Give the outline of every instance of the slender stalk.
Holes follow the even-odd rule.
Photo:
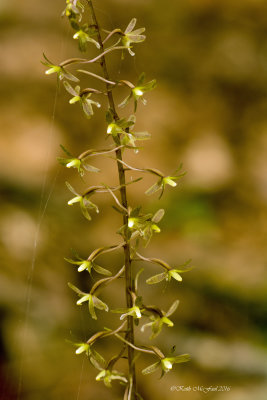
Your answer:
[[[136,375],[134,359],[134,351],[131,345],[135,346],[134,345],[134,325],[132,316],[127,316],[127,333],[125,339],[132,344],[128,346],[128,358],[129,376],[131,377],[133,384],[133,394],[132,398],[136,400]],[[127,308],[133,307],[133,301],[130,292],[134,290],[134,283],[132,277],[132,273],[130,251],[130,245],[126,236],[125,238],[124,252],[125,272],[125,280],[126,298]],[[125,173],[124,168],[121,162],[122,160],[122,155],[121,148],[117,148],[116,152],[117,166],[119,178],[121,202],[124,208],[128,210],[127,193],[125,183]],[[95,27],[97,31],[98,41],[101,47],[102,55],[100,62],[103,71],[103,75],[106,81],[110,81],[109,73],[108,72],[104,53],[104,47],[100,32],[100,28],[97,20],[92,0],[87,0]],[[112,92],[110,89],[111,85],[106,82],[107,93],[110,110],[113,114],[115,120],[120,120],[116,110]],[[128,215],[123,213],[123,223],[126,227],[126,233],[128,228]],[[119,138],[114,138],[115,143],[118,147],[121,144]]]
[[[116,83],[111,81],[109,81],[102,77],[89,71],[81,70],[77,70],[77,72],[80,72],[91,76],[96,78],[97,79],[98,79],[105,82],[106,83],[113,85],[116,85]]]
[[[125,47],[124,46],[120,46],[118,47],[113,47],[106,50],[101,54],[92,59],[89,60],[80,58],[74,58],[66,60],[59,64],[59,66],[64,67],[72,64],[79,63],[93,63],[103,58],[104,55],[115,50],[125,49]],[[86,0],[89,1],[91,0]]]

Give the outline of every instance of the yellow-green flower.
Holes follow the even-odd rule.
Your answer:
[[[131,91],[129,95],[117,106],[122,108],[126,106],[133,97],[134,103],[134,112],[136,112],[137,107],[137,103],[140,99],[145,106],[147,102],[143,97],[146,92],[153,90],[156,86],[156,81],[155,79],[145,83],[145,73],[142,73],[139,77],[136,86],[131,87]]]
[[[141,331],[143,332],[146,327],[151,326],[152,332],[150,339],[152,339],[159,335],[161,331],[164,324],[165,324],[169,327],[173,327],[175,325],[174,324],[168,317],[172,315],[176,310],[179,304],[179,300],[176,300],[172,305],[169,310],[165,313],[164,311],[158,310],[151,310],[152,314],[150,317],[151,322],[147,323],[142,326]]]
[[[146,190],[145,194],[147,195],[151,195],[161,190],[161,192],[159,198],[161,198],[164,192],[166,185],[168,185],[172,187],[176,187],[177,185],[176,181],[182,178],[186,173],[187,172],[185,172],[178,174],[178,173],[181,169],[181,165],[174,173],[172,176],[160,176],[159,180],[148,189]]]
[[[172,278],[181,283],[182,279],[182,278],[180,274],[188,271],[192,269],[192,267],[187,267],[187,266],[191,261],[192,260],[188,260],[185,264],[181,265],[180,268],[171,269],[166,269],[166,271],[164,272],[151,277],[146,280],[146,283],[151,284],[155,284],[165,280],[168,282],[170,282]]]
[[[76,304],[80,305],[85,302],[88,302],[89,311],[92,318],[96,320],[97,318],[94,308],[96,308],[100,310],[105,310],[107,313],[109,310],[109,308],[107,304],[102,301],[95,295],[88,293],[83,292],[79,289],[70,283],[68,283],[69,287],[79,295],[80,297]]]
[[[61,165],[62,165],[68,168],[73,168],[77,169],[79,174],[82,176],[84,175],[85,170],[91,172],[97,172],[101,171],[97,168],[93,166],[86,163],[85,160],[73,157],[74,158],[69,158],[57,157],[57,159]]]
[[[161,231],[158,225],[157,225],[164,216],[164,210],[162,209],[158,210],[155,215],[149,214],[144,215],[140,214],[140,207],[130,212],[128,220],[128,227],[131,232],[137,232],[140,236],[145,242],[145,246],[147,246],[152,237],[153,233],[158,233]]]
[[[71,259],[65,258],[66,261],[74,265],[77,265],[78,267],[78,272],[83,272],[81,271],[87,270],[90,274],[92,269],[96,272],[100,274],[108,276],[112,275],[111,272],[102,267],[98,265],[93,261],[86,259],[73,260]]]
[[[49,75],[55,73],[57,74],[58,81],[65,79],[71,80],[72,81],[77,82],[80,80],[74,76],[74,75],[70,73],[63,67],[59,65],[54,64],[47,58],[45,54],[43,54],[45,61],[41,61],[41,63],[47,67],[49,67],[45,72],[46,75]]]
[[[80,343],[76,345],[79,346],[76,350],[75,353],[78,354],[82,354],[84,351],[88,356],[89,354],[90,348],[89,344],[85,343]]]
[[[126,318],[127,316],[131,316],[135,319],[139,319],[142,317],[142,313],[144,310],[142,304],[142,298],[138,296],[134,298],[133,305],[131,308],[121,308],[113,310],[110,311],[116,313],[121,313],[120,320],[122,320]]]
[[[70,191],[74,194],[75,194],[75,197],[74,197],[68,201],[68,205],[72,205],[76,203],[78,203],[80,206],[82,213],[86,219],[90,221],[91,217],[89,213],[89,210],[95,210],[99,214],[99,210],[96,204],[95,204],[88,198],[94,193],[84,194],[86,195],[81,195],[77,192],[75,190],[67,181],[66,185]]]
[[[63,12],[62,11],[62,16],[64,16],[64,15],[69,19],[72,26],[74,29],[78,24],[78,22],[80,22],[82,18],[82,12],[84,11],[84,7],[80,1],[78,0],[66,0],[66,6]]]
[[[112,135],[114,137],[121,135],[121,144],[135,148],[135,152],[138,152],[138,150],[135,146],[135,141],[140,140],[147,140],[152,136],[148,132],[144,131],[145,132],[134,132],[133,130],[136,120],[135,116],[131,115],[127,121],[125,118],[118,120],[114,120],[112,115],[109,110],[106,115],[106,119],[108,123],[107,132],[108,135]]]
[[[144,375],[152,373],[158,369],[160,366],[163,374],[168,372],[172,369],[173,365],[174,364],[186,362],[190,360],[190,358],[189,354],[184,354],[182,355],[171,357],[166,357],[161,359],[157,362],[149,366],[142,370],[142,372]]]
[[[126,377],[121,373],[115,370],[103,369],[102,369],[96,377],[97,382],[98,381],[102,380],[107,387],[111,387],[111,384],[113,380],[119,380],[119,381],[127,383],[128,381]]]
[[[79,29],[73,36],[74,39],[78,40],[79,45],[79,49],[83,52],[86,51],[88,42],[90,42],[94,44],[98,49],[100,49],[100,45],[96,40],[91,37],[97,34],[95,29],[90,29],[88,26],[88,24],[84,24],[81,28],[80,26]]]
[[[141,34],[145,31],[145,28],[138,28],[140,29],[133,30],[136,24],[137,20],[136,18],[133,18],[128,25],[124,32],[122,32],[122,45],[126,47],[128,51],[131,56],[134,56],[135,54],[131,49],[132,42],[133,43],[138,43],[143,42],[146,38],[146,36]]]
[[[134,306],[130,308],[120,308],[115,310],[111,310],[111,312],[117,313],[121,313],[120,320],[122,320],[126,318],[127,316],[131,316],[135,319],[140,319],[142,316],[142,311],[138,306]]]
[[[92,106],[94,104],[97,108],[101,108],[101,104],[91,99],[92,92],[91,91],[83,90],[80,89],[80,86],[76,86],[75,89],[66,81],[63,82],[63,83],[67,91],[73,96],[69,101],[70,104],[75,104],[73,103],[79,102],[87,118],[91,118],[91,117],[94,113]]]
[[[89,358],[90,362],[97,368],[101,368],[101,365],[105,365],[105,361],[103,357],[94,349],[92,344],[88,345],[90,344],[83,342],[79,343],[73,343],[75,347],[77,347],[76,351],[74,352],[78,355],[85,353]]]

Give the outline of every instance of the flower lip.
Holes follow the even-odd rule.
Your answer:
[[[79,299],[76,303],[77,305],[81,305],[82,303],[90,300],[91,299],[91,295],[90,294],[86,294],[88,295],[85,295]]]
[[[109,124],[107,129],[107,133],[110,134],[112,131],[112,124]]]
[[[137,318],[141,318],[142,316],[142,315],[139,308],[137,307],[136,306],[135,311]]]
[[[76,354],[80,354],[87,351],[89,349],[89,345],[87,344],[82,344],[75,352]]]
[[[134,92],[137,96],[143,96],[144,92],[143,94],[143,91],[137,88],[136,89],[135,87]]]
[[[131,228],[134,226],[134,219],[133,218],[129,218],[128,221],[128,227]]]
[[[98,381],[102,379],[100,378],[103,378],[106,374],[106,370],[102,370],[96,377],[97,382]]]
[[[71,104],[75,104],[74,103],[80,100],[80,96],[75,96],[69,100],[70,105]]]
[[[83,196],[77,196],[68,201],[68,205],[72,205],[73,204],[81,201],[82,197]]]
[[[45,74],[49,75],[50,74],[54,74],[52,73],[58,72],[60,71],[60,67],[56,66],[52,66],[52,67],[45,71]]]
[[[73,160],[66,164],[66,167],[69,168],[74,167],[72,166],[76,167],[80,166],[81,162],[80,160],[76,159]]]
[[[78,271],[78,272],[82,272],[83,271],[89,267],[90,267],[90,263],[89,261],[85,261],[79,266]]]
[[[175,270],[170,270],[169,272],[170,276],[177,280],[178,281],[182,281],[182,278],[180,274]]]
[[[174,323],[168,318],[164,316],[164,317],[161,318],[162,322],[166,324],[170,327],[173,327],[174,325]]]
[[[177,186],[177,183],[172,180],[171,178],[167,177],[164,178],[165,182],[166,183],[171,186],[173,187]]]
[[[168,371],[172,369],[172,364],[169,360],[165,359],[163,359],[162,362],[164,370]]]

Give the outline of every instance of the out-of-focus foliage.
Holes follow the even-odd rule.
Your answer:
[[[131,156],[131,161],[142,168],[156,165],[166,173],[181,162],[187,173],[174,192],[166,189],[160,205],[167,211],[160,225],[163,232],[160,239],[154,234],[147,254],[167,258],[171,266],[179,268],[184,259],[192,258],[195,269],[183,276],[183,286],[172,280],[169,284],[180,304],[172,318],[176,328],[169,329],[165,345],[167,350],[173,341],[179,343],[177,350],[191,353],[192,360],[158,383],[159,371],[145,377],[139,372],[139,379],[145,398],[198,399],[201,392],[178,393],[169,391],[172,385],[197,386],[231,385],[230,392],[212,392],[209,397],[216,400],[265,399],[267,366],[266,362],[267,302],[266,278],[267,124],[267,5],[263,0],[213,1],[209,0],[141,1],[103,0],[96,8],[103,27],[112,30],[134,17],[146,28],[146,41],[136,54],[136,63],[130,74],[134,83],[143,70],[147,70],[147,81],[156,76],[158,86],[146,106],[138,105],[138,123],[135,128],[137,132],[147,128],[153,139],[150,145]],[[84,399],[105,398],[107,391],[97,381],[92,388],[93,376],[81,357],[74,357],[75,349],[66,340],[81,344],[95,331],[103,313],[99,312],[97,321],[92,322],[85,307],[77,318],[72,291],[66,286],[69,280],[86,291],[85,281],[89,276],[87,271],[81,272],[79,281],[72,265],[63,260],[67,253],[72,260],[76,252],[83,257],[98,245],[118,241],[113,229],[119,226],[119,218],[101,197],[97,201],[101,216],[96,216],[90,226],[80,215],[78,207],[68,207],[69,193],[63,182],[72,170],[77,193],[83,185],[71,167],[67,172],[57,164],[56,157],[66,157],[59,145],[72,149],[74,159],[84,148],[103,148],[105,131],[103,106],[90,122],[81,116],[80,109],[68,105],[69,95],[56,88],[56,77],[44,78],[41,62],[43,50],[51,49],[47,57],[56,63],[79,52],[71,31],[60,17],[65,1],[57,0],[50,3],[30,0],[26,2],[1,0],[0,7],[1,132],[0,137],[1,180],[0,241],[1,274],[0,279],[0,386],[3,399],[16,399],[18,391],[22,400],[74,398]],[[133,59],[127,53],[120,68],[120,57],[114,55],[114,63],[110,66],[112,79],[123,79]],[[101,169],[103,182],[116,182],[112,160],[102,166],[96,156],[93,166]],[[142,180],[134,189],[129,186],[130,197],[137,203],[146,189],[154,183],[153,177]],[[167,310],[171,302],[170,296],[162,294],[164,282],[153,286],[162,300],[162,309]],[[148,204],[156,211],[160,208],[155,197],[147,197],[143,204],[144,214]],[[147,266],[143,274],[147,279],[161,271],[156,266]],[[111,298],[103,297],[104,303],[113,301],[115,309],[121,303],[116,298],[117,288],[115,284]],[[103,255],[103,264],[109,269],[118,259]],[[147,284],[142,288],[148,300],[151,292]],[[90,46],[90,56],[96,54],[94,46]],[[86,83],[92,78],[79,76]],[[94,184],[94,177],[91,173],[90,184]]]

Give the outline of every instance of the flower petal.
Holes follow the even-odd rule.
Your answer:
[[[158,362],[155,363],[149,366],[142,370],[142,374],[146,375],[147,374],[153,373],[158,368],[160,364],[159,360]]]
[[[93,263],[93,268],[97,273],[108,276],[112,275],[112,273],[108,270],[98,265],[94,264]]]
[[[130,22],[125,30],[125,32],[123,33],[127,34],[133,30],[136,24],[137,20],[136,18],[133,18]]]
[[[147,279],[146,282],[148,284],[155,284],[160,282],[164,280],[168,276],[167,272],[162,272],[164,273],[158,274]]]
[[[92,297],[94,305],[97,309],[101,310],[105,310],[107,313],[109,309],[108,305],[95,296],[93,295]]]

